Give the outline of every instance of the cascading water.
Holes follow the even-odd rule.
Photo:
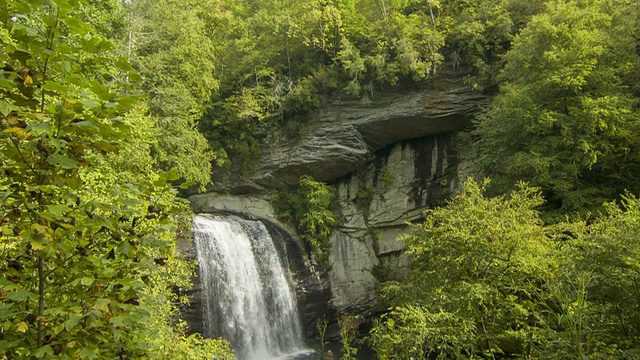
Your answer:
[[[286,272],[287,267],[282,264],[274,243],[263,222],[246,220],[235,217],[226,217],[211,215],[197,215],[194,221],[194,237],[200,268],[200,280],[202,285],[204,314],[203,318],[205,337],[222,337],[229,340],[236,353],[238,359],[245,360],[292,358],[304,349],[295,298],[290,288]]]

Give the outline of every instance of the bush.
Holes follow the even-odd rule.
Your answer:
[[[293,222],[301,233],[301,237],[309,244],[313,258],[320,264],[327,264],[331,246],[330,241],[330,236],[332,232],[332,228],[336,222],[335,216],[330,209],[335,195],[333,189],[325,183],[316,181],[310,176],[301,176],[298,189],[294,192],[288,192],[280,194],[274,198],[274,203],[279,216],[282,218]]]

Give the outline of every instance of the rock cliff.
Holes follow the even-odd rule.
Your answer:
[[[308,174],[319,180],[328,182],[336,188],[340,221],[331,238],[330,270],[326,273],[318,272],[308,261],[292,266],[299,272],[307,268],[297,282],[299,296],[303,306],[327,313],[328,309],[318,309],[328,298],[329,312],[367,315],[374,311],[377,302],[376,289],[381,280],[404,277],[408,260],[401,252],[403,246],[396,238],[408,231],[407,223],[421,219],[424,210],[441,202],[458,188],[474,155],[471,138],[464,130],[469,127],[473,118],[488,101],[488,96],[470,90],[463,82],[461,74],[443,74],[422,89],[401,93],[380,94],[370,101],[352,100],[337,100],[320,109],[316,120],[305,134],[296,139],[267,146],[253,175],[246,177],[230,177],[225,181],[217,183],[214,192],[191,196],[191,201],[196,212],[230,212],[264,220],[288,233],[304,255],[306,248],[297,238],[294,229],[278,220],[269,202],[271,195],[280,190],[294,187],[302,175]],[[313,328],[320,315],[306,314],[307,328]]]

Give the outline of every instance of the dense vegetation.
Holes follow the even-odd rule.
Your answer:
[[[536,210],[543,202],[540,191],[522,184],[505,196],[490,198],[485,196],[485,188],[471,179],[465,185],[463,193],[452,199],[447,206],[430,211],[424,223],[415,226],[412,233],[403,238],[412,257],[412,273],[406,283],[391,282],[384,285],[383,294],[391,310],[379,320],[371,334],[372,345],[382,359],[436,358],[440,359],[505,358],[540,359],[635,359],[640,353],[640,329],[638,325],[640,247],[638,221],[640,201],[632,196],[625,197],[621,205],[609,204],[601,218],[591,223],[573,222],[545,225]]]
[[[637,317],[640,306],[638,200],[633,194],[640,194],[638,149],[640,110],[640,5],[635,1],[578,0],[539,2],[538,12],[523,23],[500,60],[501,68],[497,73],[499,92],[488,110],[477,120],[475,133],[479,147],[478,176],[490,175],[494,181],[480,185],[470,178],[462,193],[443,207],[427,212],[425,221],[403,239],[412,258],[411,274],[405,283],[387,282],[381,291],[390,311],[379,319],[371,333],[371,344],[381,359],[451,358],[588,359],[634,359],[640,357],[640,330]],[[540,188],[523,184],[523,180]]]
[[[0,0],[0,302],[0,359],[35,358],[232,358],[226,342],[186,335],[186,326],[175,319],[179,297],[171,290],[187,285],[194,266],[176,256],[176,238],[189,227],[189,211],[172,186],[209,185],[212,168],[227,166],[232,158],[247,169],[263,145],[303,133],[318,107],[335,95],[374,101],[377,92],[423,86],[433,76],[446,71],[465,71],[470,88],[496,95],[490,107],[477,120],[474,132],[480,155],[476,175],[492,177],[491,183],[467,182],[463,192],[444,207],[432,210],[404,239],[412,258],[412,272],[406,283],[387,282],[381,291],[390,309],[374,326],[369,340],[381,359],[454,358],[558,358],[603,359],[640,357],[640,228],[640,157],[640,3],[635,0],[128,0]],[[319,263],[326,260],[334,217],[330,210],[333,195],[326,185],[304,176],[297,191],[279,195],[279,212],[295,222]],[[343,347],[349,357],[357,352],[350,342]]]
[[[640,162],[638,158],[640,80],[639,7],[636,1],[563,1],[549,3],[543,12],[534,17],[515,38],[510,51],[505,54],[505,66],[500,75],[500,93],[493,103],[491,108],[478,122],[477,134],[480,138],[481,164],[494,179],[499,191],[503,191],[518,180],[526,180],[542,187],[551,209],[558,209],[562,212],[584,212],[598,208],[604,201],[614,199],[625,190],[640,192],[638,180]]]
[[[159,146],[157,138],[166,132],[157,119],[148,115],[144,104],[136,105],[137,96],[131,96],[132,80],[137,77],[126,59],[118,56],[117,44],[106,38],[115,34],[101,31],[102,21],[110,22],[109,4],[59,0],[55,1],[0,1],[0,32],[2,69],[0,73],[1,157],[0,199],[2,203],[0,214],[0,359],[58,358],[62,359],[147,358],[154,359],[233,358],[224,341],[202,339],[199,335],[186,336],[186,325],[174,319],[180,299],[171,289],[188,286],[193,265],[177,257],[175,247],[179,222],[187,220],[187,205],[177,199],[170,182],[177,179],[179,171],[161,172],[163,156],[152,158],[152,149]]]
[[[247,163],[260,151],[261,139],[272,143],[300,133],[313,118],[314,111],[328,98],[338,93],[373,99],[378,91],[391,88],[399,89],[421,85],[436,73],[452,67],[469,66],[475,69],[469,85],[479,88],[493,85],[497,60],[507,47],[512,36],[537,7],[529,1],[511,0],[473,1],[459,0],[438,1],[410,0],[270,0],[263,1],[228,0],[217,3],[218,7],[207,20],[214,32],[216,75],[220,87],[213,97],[212,106],[201,123],[201,128],[216,148],[222,148],[233,157],[239,156]]]
[[[312,259],[317,263],[327,267],[331,247],[330,236],[336,223],[336,217],[332,210],[335,190],[325,183],[316,181],[310,176],[304,176],[300,179],[298,189],[293,192],[285,191],[277,195],[273,200],[278,216],[287,221],[294,223],[302,238],[309,245]]]

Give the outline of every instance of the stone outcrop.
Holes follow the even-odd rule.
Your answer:
[[[441,76],[424,89],[401,93],[381,94],[366,103],[360,100],[337,100],[322,108],[308,131],[298,139],[269,146],[260,159],[253,175],[216,184],[216,194],[195,195],[190,198],[196,212],[228,212],[266,221],[288,234],[296,245],[290,258],[304,258],[304,262],[290,265],[297,272],[296,283],[298,295],[309,334],[314,330],[317,321],[328,314],[331,320],[341,313],[368,315],[375,311],[378,301],[376,293],[381,280],[402,279],[406,274],[409,259],[402,253],[403,245],[397,238],[410,230],[406,223],[419,221],[423,216],[423,211],[440,203],[458,189],[469,171],[469,164],[475,157],[470,136],[463,131],[480,109],[488,103],[487,96],[471,91],[460,76]],[[301,176],[307,174],[333,185],[337,192],[339,224],[331,237],[330,266],[328,272],[318,272],[307,258],[308,250],[297,237],[294,229],[277,218],[270,203],[270,196],[278,191],[295,187]]]
[[[470,125],[471,121],[480,109],[488,104],[488,96],[470,90],[460,74],[442,74],[422,89],[409,91],[377,94],[372,100],[353,99],[333,101],[320,109],[309,130],[299,138],[266,146],[253,174],[247,177],[234,177],[230,180],[219,182],[214,191],[242,194],[259,192],[263,193],[296,185],[301,175],[311,175],[319,181],[332,181],[355,171],[374,159],[374,153],[401,141],[460,131]]]
[[[361,170],[348,175],[336,182],[341,221],[332,238],[331,272],[332,304],[340,312],[364,314],[373,309],[377,298],[375,291],[380,280],[401,279],[406,271],[408,260],[401,252],[403,245],[397,238],[409,231],[406,223],[421,219],[424,210],[440,203],[459,187],[464,175],[458,171],[460,165],[455,145],[463,145],[467,138],[463,135],[442,134],[434,136],[400,142],[389,148],[376,153],[376,159]]]
[[[243,196],[235,196],[224,194],[202,194],[194,195],[189,198],[192,208],[195,213],[224,213],[240,215],[246,218],[254,220],[261,220],[270,223],[283,230],[292,238],[297,238],[295,229],[288,225],[280,221],[268,197],[269,196],[253,196],[249,195]]]

